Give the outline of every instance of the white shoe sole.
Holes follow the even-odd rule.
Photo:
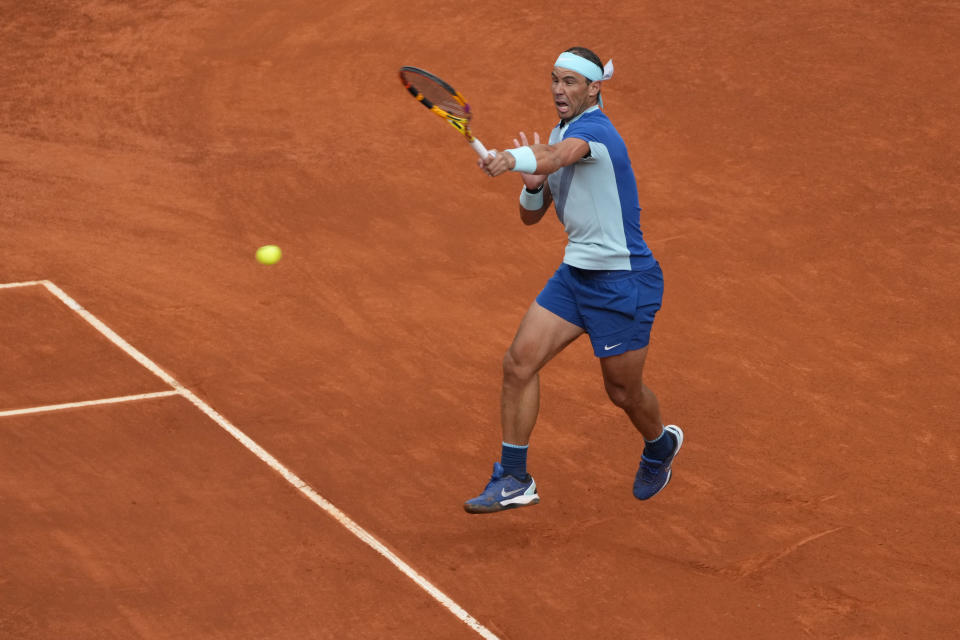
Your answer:
[[[673,459],[671,461],[671,468],[668,472],[668,476],[666,481],[658,493],[667,487],[672,477],[672,465],[676,458],[683,443],[684,437],[682,429],[676,425],[667,425],[664,429],[670,431],[677,438],[677,446],[675,450]]]

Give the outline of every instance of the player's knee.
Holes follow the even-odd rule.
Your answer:
[[[505,354],[502,362],[503,378],[504,384],[523,384],[529,381],[536,373],[533,367],[525,363],[521,352],[512,346]]]
[[[620,384],[606,380],[605,385],[606,392],[609,398],[614,405],[625,410],[642,403],[642,391],[638,392],[625,385]]]

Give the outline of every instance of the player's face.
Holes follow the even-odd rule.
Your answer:
[[[575,117],[593,105],[596,101],[596,97],[600,89],[600,82],[590,82],[582,75],[574,71],[558,67],[554,67],[552,74],[552,93],[558,116],[563,120],[568,120]]]

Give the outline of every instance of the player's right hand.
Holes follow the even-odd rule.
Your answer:
[[[547,180],[547,175],[540,175],[521,173],[520,175],[524,183],[525,187],[531,190],[536,190]],[[512,140],[516,146],[527,146],[530,144],[526,136],[525,132],[521,131],[519,134],[519,139]],[[533,144],[540,144],[540,137],[538,132],[533,132]]]

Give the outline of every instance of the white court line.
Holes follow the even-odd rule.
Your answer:
[[[173,388],[176,394],[181,395],[227,432],[311,501],[326,512],[355,536],[382,556],[458,618],[486,640],[499,640],[497,636],[481,624],[459,605],[420,574],[367,531],[319,494],[311,487],[238,428],[127,342],[53,283],[44,279],[43,281],[0,284],[0,289],[22,286],[43,285],[69,308],[74,311],[118,347]]]
[[[13,416],[55,411],[76,408],[100,405],[111,404],[180,395],[178,391],[172,390],[170,391],[157,392],[116,397],[97,400],[48,405],[19,409],[0,411],[0,417]]]

